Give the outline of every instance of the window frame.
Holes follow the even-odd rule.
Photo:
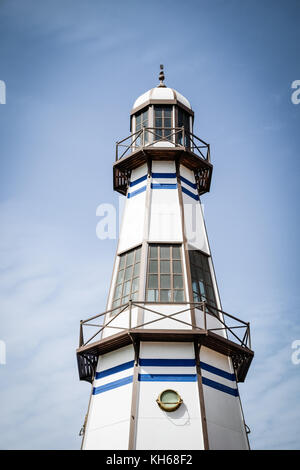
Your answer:
[[[111,313],[111,315],[116,315],[118,312],[118,306],[128,303],[129,300],[138,300],[140,288],[141,264],[142,263],[141,258],[142,245],[139,245],[118,255],[118,264],[115,277],[114,287],[111,304],[111,309],[115,309]],[[133,259],[131,264],[127,264],[128,255],[132,254],[133,252]],[[126,278],[126,269],[131,268],[131,274],[127,280]],[[137,288],[132,292],[133,282],[137,279]],[[118,278],[121,271],[123,271],[122,277],[122,281],[118,283]],[[130,282],[128,294],[125,290],[125,285]],[[117,290],[121,285],[120,295],[116,296]],[[138,272],[134,272],[137,265],[139,265]],[[137,299],[132,299],[132,296],[136,293]],[[124,297],[128,297],[128,300],[124,301]],[[121,265],[122,261],[124,257],[124,264]],[[115,305],[118,300],[120,304]]]
[[[155,132],[154,140],[158,140],[163,139],[168,141],[172,141],[172,134],[174,126],[174,118],[173,105],[169,104],[156,104],[153,108],[153,125]],[[165,125],[165,121],[166,119],[170,119],[171,126],[170,127],[166,127]],[[156,119],[161,119],[162,123],[162,125],[158,127],[156,124]],[[157,116],[156,112],[157,112],[160,107],[162,111],[161,117]],[[166,109],[170,110],[170,118],[169,116],[165,116],[165,113]]]
[[[183,142],[183,138],[182,133],[178,133],[178,142],[180,145],[184,145],[186,147],[190,147],[190,134],[191,130],[190,115],[189,113],[179,106],[176,106],[176,124],[178,128],[182,128],[183,127],[186,132],[185,131],[185,135],[184,144]],[[180,113],[181,115],[182,122],[180,122]]]
[[[146,106],[148,107],[142,109],[136,113],[135,114],[135,124],[134,128],[136,133],[141,130],[145,127],[149,127],[150,121],[150,113],[149,106]],[[139,147],[140,145],[141,147],[143,143],[142,140],[142,135],[135,140],[135,145]],[[148,132],[145,132],[144,139],[144,143],[148,143],[149,139],[149,137]],[[141,115],[141,121],[138,128],[137,122],[137,118]],[[142,119],[142,116],[146,116],[147,117]],[[136,138],[136,135],[133,137]]]
[[[186,298],[186,294],[184,272],[184,268],[182,252],[182,244],[178,243],[148,243],[147,263],[145,293],[145,298],[147,302],[160,303],[184,303]],[[157,277],[157,287],[149,287],[149,277],[152,275]],[[170,282],[170,287],[162,286],[162,276],[169,276]],[[163,257],[161,253],[161,248],[169,246],[169,253],[168,258]],[[162,291],[170,291],[170,296],[169,300],[162,300]],[[162,270],[161,263],[167,261],[169,265],[169,272]],[[151,257],[151,247],[157,247],[157,258]],[[156,271],[150,270],[150,262],[157,261],[157,267]],[[175,287],[175,277],[177,276],[181,278],[181,287]],[[158,291],[154,296],[154,300],[148,299],[149,291]],[[175,300],[175,292],[182,292],[182,300]],[[179,257],[173,256],[173,247],[179,248]],[[180,261],[180,272],[174,269],[174,262]]]
[[[217,298],[211,269],[210,262],[211,256],[205,253],[200,250],[189,250],[189,259],[191,278],[191,284],[193,299],[194,302],[205,302],[209,304],[213,307],[217,308]],[[201,266],[193,261],[197,259],[197,255],[202,260],[205,260],[205,265],[207,269],[204,268],[201,260]],[[204,290],[204,294],[201,293],[200,283],[202,283]],[[198,270],[202,272],[202,280],[198,274]],[[197,279],[192,275],[195,271],[197,274]],[[197,287],[196,292],[194,288],[194,283],[196,283]],[[208,295],[209,289],[211,289],[212,295]],[[196,258],[193,254],[197,253]]]

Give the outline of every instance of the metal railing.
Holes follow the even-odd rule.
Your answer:
[[[116,143],[116,161],[121,159],[142,148],[152,147],[159,143],[170,143],[171,147],[188,149],[204,160],[210,163],[210,148],[208,144],[191,132],[182,127],[167,128],[165,127],[143,127],[143,128],[130,135],[124,139]]]
[[[205,302],[183,302],[176,304],[181,306],[178,311],[168,314],[163,313],[153,309],[154,305],[175,305],[171,303],[167,303],[140,301],[133,301],[129,300],[129,302],[91,317],[80,322],[80,329],[79,348],[87,345],[98,336],[107,328],[110,328],[123,331],[134,330],[138,330],[147,326],[165,319],[170,319],[178,324],[190,327],[195,330],[210,332],[223,331],[228,339],[236,343],[241,347],[251,349],[250,323],[244,321]],[[191,323],[174,317],[180,314],[191,310],[195,310],[202,312],[203,316],[203,328]],[[140,308],[144,311],[154,313],[160,317],[133,326],[133,315],[132,310],[134,306]],[[126,312],[128,324],[124,327],[118,326],[112,324],[116,319]],[[99,329],[85,340],[85,331],[86,327],[94,327]],[[222,325],[219,327],[208,327],[210,317],[215,319]],[[94,320],[103,318],[104,316],[108,316],[108,320],[103,324],[95,324]],[[239,337],[236,330],[243,331]],[[230,320],[234,325],[229,325]],[[152,308],[148,308],[150,304]]]

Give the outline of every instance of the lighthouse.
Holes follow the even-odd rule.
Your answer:
[[[79,347],[76,352],[80,380],[91,382],[91,390],[87,412],[82,430],[82,449],[123,449],[134,450],[157,449],[249,449],[248,435],[249,429],[245,422],[238,387],[238,382],[244,382],[254,354],[251,348],[250,324],[222,308],[200,198],[210,190],[213,167],[210,154],[210,145],[194,133],[194,114],[190,102],[179,92],[166,86],[163,66],[161,66],[158,85],[137,98],[130,113],[130,135],[117,141],[115,161],[113,165],[113,187],[125,200],[119,237],[105,312],[91,316],[80,323]]]

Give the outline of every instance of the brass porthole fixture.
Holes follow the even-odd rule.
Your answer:
[[[160,393],[156,401],[157,401],[159,407],[165,411],[171,412],[174,411],[179,408],[183,401],[179,394],[175,391],[170,389],[166,389]]]

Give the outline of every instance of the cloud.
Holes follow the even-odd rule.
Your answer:
[[[5,229],[2,233],[0,248],[5,254],[0,274],[1,338],[5,341],[7,349],[7,365],[0,365],[1,383],[0,401],[1,413],[1,427],[6,430],[1,436],[0,447],[4,449],[41,449],[80,448],[80,439],[77,434],[83,422],[89,399],[89,385],[79,382],[75,352],[78,346],[79,328],[79,320],[104,309],[103,301],[105,301],[111,268],[111,263],[105,263],[105,256],[100,267],[95,255],[84,260],[79,256],[74,270],[74,256],[73,247],[66,248],[62,240],[71,239],[70,234],[74,228],[54,226],[45,231],[38,221],[28,216],[28,210],[23,212],[16,202],[11,201],[1,205],[1,220]],[[17,222],[12,215],[16,209],[20,215]],[[104,275],[107,283],[100,282]],[[28,240],[34,240],[33,244],[28,244]],[[22,225],[22,238],[19,230]],[[26,213],[26,225],[24,218]]]

